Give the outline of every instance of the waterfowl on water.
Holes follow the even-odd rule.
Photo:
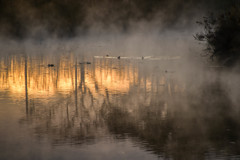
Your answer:
[[[119,59],[120,59],[120,56],[116,57]]]
[[[54,67],[54,64],[48,64],[48,67]]]
[[[81,62],[78,64],[91,64],[91,62]]]

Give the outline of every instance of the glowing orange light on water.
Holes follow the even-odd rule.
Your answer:
[[[47,67],[47,63],[44,60],[39,63],[32,62],[30,58],[26,62],[24,57],[21,58],[11,57],[9,62],[4,59],[0,59],[0,90],[6,90],[10,91],[13,95],[18,94],[25,95],[25,80],[27,80],[27,84],[28,94],[37,97],[43,97],[41,98],[52,96],[57,92],[61,91],[61,94],[67,94],[71,92],[80,87],[80,84],[84,85],[91,91],[93,95],[97,96],[97,94],[105,95],[106,91],[113,93],[125,93],[129,92],[132,86],[137,85],[146,89],[146,91],[155,91],[157,87],[153,87],[153,81],[148,77],[140,77],[138,69],[136,66],[127,64],[121,65],[119,63],[106,61],[104,62],[96,61],[94,65],[86,65],[82,66],[78,64],[77,66],[73,59],[63,60],[61,58],[55,67]],[[157,85],[166,85],[166,80],[163,76],[158,79]],[[181,90],[181,87],[175,86],[173,90]],[[25,71],[25,66],[28,68]],[[75,82],[77,79],[77,85]],[[75,68],[77,70],[75,73]]]

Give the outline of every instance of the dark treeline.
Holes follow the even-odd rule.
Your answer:
[[[154,19],[159,19],[164,26],[172,26],[183,18],[187,20],[190,19],[200,11],[217,9],[227,5],[231,1],[223,0],[222,1],[216,0],[188,0],[184,1],[180,0],[117,0],[119,1],[111,0],[78,0],[80,1],[72,0],[0,0],[0,32],[1,36],[12,38],[19,38],[21,39],[26,37],[43,38],[47,36],[66,37],[73,37],[82,33],[86,33],[90,28],[99,27],[103,28],[107,30],[110,26],[113,26],[121,31],[126,31],[130,28],[132,23],[143,21],[151,22]]]
[[[234,1],[233,5],[227,8],[226,7],[224,11],[221,11],[217,13],[211,13],[203,18],[201,21],[197,21],[197,25],[198,24],[202,27],[202,31],[198,33],[194,36],[196,40],[200,41],[201,42],[205,42],[206,47],[205,49],[204,56],[208,56],[209,57],[214,61],[214,60],[219,63],[219,64],[224,66],[231,67],[236,65],[239,64],[240,54],[239,56],[240,47],[239,49],[240,41],[239,37],[240,33],[240,1]]]

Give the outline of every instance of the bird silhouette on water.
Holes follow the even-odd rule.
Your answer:
[[[54,67],[54,64],[48,64],[48,67]]]

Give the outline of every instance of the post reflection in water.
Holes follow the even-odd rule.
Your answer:
[[[25,87],[26,101],[26,112],[28,115],[28,87],[27,83],[28,85],[27,80],[27,57],[25,57],[25,73],[24,71],[25,75]]]
[[[67,57],[62,57],[55,61],[56,67],[46,67],[50,58],[38,57],[17,57],[13,56],[1,59],[0,90],[8,90],[13,99],[21,100],[25,95],[26,111],[27,117],[23,117],[27,123],[29,120],[38,137],[47,137],[52,145],[74,145],[93,144],[104,138],[113,137],[115,141],[130,140],[138,147],[143,148],[144,150],[163,158],[170,159],[209,159],[217,157],[226,158],[228,157],[239,158],[240,149],[239,144],[240,126],[239,115],[219,80],[209,83],[205,83],[199,88],[197,93],[192,91],[190,86],[188,86],[178,78],[177,74],[164,72],[158,62],[154,63],[150,62],[140,62],[136,60],[98,59],[93,59],[93,64],[82,63],[80,64],[75,57],[71,56]]]
[[[76,109],[76,113],[78,113],[78,97],[77,99],[78,95],[78,86],[77,81],[78,83],[77,78],[77,73],[78,71],[77,68],[78,70],[77,65],[77,61],[76,59],[75,66],[75,103]]]

